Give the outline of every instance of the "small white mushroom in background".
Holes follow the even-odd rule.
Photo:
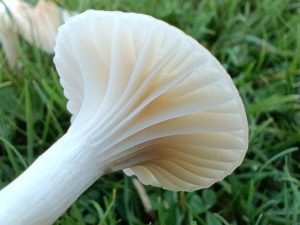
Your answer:
[[[17,61],[19,53],[19,49],[17,35],[16,27],[11,21],[11,17],[12,16],[7,13],[7,9],[4,4],[0,1],[0,45],[2,46],[5,56],[10,67],[13,68],[15,65]]]
[[[65,22],[72,14],[66,10],[59,7],[53,2],[45,0],[39,0],[36,6],[32,6],[22,0],[2,0],[0,3],[0,43],[3,47],[4,52],[10,67],[13,68],[17,61],[19,54],[19,47],[18,45],[17,34],[19,34],[28,42],[35,45],[48,53],[53,53],[55,40],[59,26]]]
[[[68,102],[67,107],[72,115],[72,123],[66,134],[62,137],[41,156],[20,176],[0,192],[0,217],[1,225],[16,225],[51,224],[91,185],[102,175],[123,169],[127,175],[136,175],[142,183],[156,186],[175,191],[190,191],[208,187],[231,173],[242,161],[246,152],[248,143],[248,127],[243,103],[230,77],[217,60],[201,45],[178,29],[166,23],[146,15],[131,13],[96,11],[88,11],[80,15],[72,17],[60,28],[55,49],[54,61]]]

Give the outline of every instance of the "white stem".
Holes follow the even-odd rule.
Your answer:
[[[0,217],[1,225],[43,225],[52,224],[61,214],[65,212],[72,203],[93,183],[102,175],[104,171],[94,158],[93,151],[86,146],[84,142],[79,139],[75,140],[71,136],[67,134],[60,139],[41,156],[22,174],[15,180],[0,192]]]
[[[16,64],[19,54],[19,47],[18,42],[17,35],[13,28],[9,28],[4,31],[1,31],[0,29],[0,44],[2,45],[5,55],[5,56],[10,67],[12,68],[17,65]]]

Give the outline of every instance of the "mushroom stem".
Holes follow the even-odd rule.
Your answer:
[[[31,165],[28,169],[9,185],[0,192],[0,217],[1,225],[31,225],[44,224],[42,225],[52,224],[77,198],[103,174],[103,168],[93,160],[93,156],[89,150],[86,142],[78,139],[75,142],[73,137],[67,133],[53,145]]]
[[[16,33],[12,27],[7,29],[5,30],[7,31],[0,33],[0,42],[4,51],[4,53],[7,58],[8,65],[12,68],[15,66],[18,58],[19,52],[19,47]]]

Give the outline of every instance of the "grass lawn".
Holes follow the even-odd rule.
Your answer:
[[[210,188],[189,193],[181,192],[171,192],[152,187],[145,187],[152,204],[152,210],[146,211],[131,178],[120,172],[104,177],[87,190],[55,224],[60,225],[112,225],[116,224],[195,225],[243,224],[264,225],[300,225],[300,153],[298,149],[300,145],[300,2],[296,0],[219,0],[188,1],[180,0],[84,0],[79,1],[65,0],[55,0],[66,9],[83,11],[89,8],[108,10],[116,10],[140,12],[152,15],[180,28],[196,39],[213,53],[229,72],[238,88],[246,106],[250,131],[248,152],[242,165],[230,176]],[[20,39],[22,50],[19,69],[12,71],[7,67],[2,50],[0,48],[0,188],[4,186],[18,175],[63,134],[70,125],[69,114],[66,110],[66,103],[51,56],[44,53]]]

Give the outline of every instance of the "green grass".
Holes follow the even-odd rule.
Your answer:
[[[255,0],[243,1],[233,0],[215,1],[209,0],[197,1],[171,0],[167,1],[151,0],[93,0],[87,1],[55,0],[61,5],[69,9],[83,11],[89,8],[142,12],[164,20],[178,27],[196,39],[211,51],[220,61],[232,76],[246,105],[250,131],[250,143],[248,152],[242,165],[229,177],[210,188],[189,193],[165,191],[155,187],[146,187],[147,193],[151,200],[152,212],[145,212],[140,199],[130,177],[117,173],[104,177],[87,190],[56,223],[56,225],[103,225],[126,224],[139,225],[144,224],[177,225],[181,224],[190,225],[248,224],[259,225],[276,224],[295,225],[300,224],[300,156],[298,149],[300,141],[300,2],[296,0]],[[22,54],[20,61],[20,69],[13,71],[8,69],[1,49],[0,51],[0,187],[4,186],[24,170],[39,155],[64,133],[69,125],[69,115],[65,108],[66,104],[51,57],[21,40]]]

